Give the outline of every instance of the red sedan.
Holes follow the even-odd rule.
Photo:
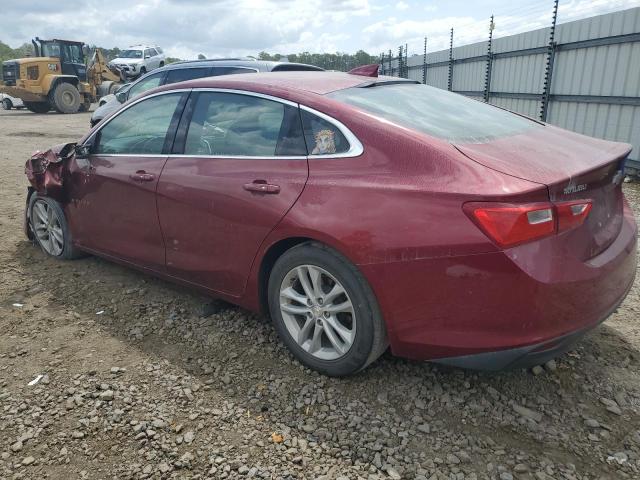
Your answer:
[[[581,334],[605,320],[626,296],[636,273],[636,223],[620,188],[629,145],[584,137],[462,96],[402,79],[327,72],[287,72],[210,78],[164,86],[126,104],[78,142],[35,155],[26,163],[30,186],[26,214],[27,232],[48,254],[65,260],[87,252],[190,286],[245,308],[269,314],[282,340],[304,365],[330,375],[346,375],[364,369],[389,346],[395,355],[472,368],[495,369],[541,363],[565,351]]]

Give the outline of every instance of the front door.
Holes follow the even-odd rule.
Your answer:
[[[175,148],[180,153],[169,156],[158,186],[158,213],[167,248],[167,271],[172,275],[219,292],[237,296],[243,292],[254,258],[262,241],[294,203],[304,188],[308,175],[306,152],[297,105],[245,94],[204,91],[192,94],[179,128]]]
[[[87,81],[87,75],[85,62],[81,44],[62,44],[61,53],[61,69],[63,74],[77,76],[80,81],[85,82]]]
[[[158,220],[156,205],[156,190],[172,138],[171,125],[175,126],[186,96],[184,93],[171,93],[146,98],[113,117],[88,141],[92,143],[91,153],[87,159],[77,158],[71,169],[69,215],[72,233],[77,242],[86,248],[159,271],[164,271],[165,259],[164,244]]]

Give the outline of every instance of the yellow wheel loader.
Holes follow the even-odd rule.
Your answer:
[[[5,61],[2,65],[2,83],[0,83],[0,92],[22,100],[26,108],[35,113],[45,113],[52,109],[62,113],[74,113],[88,110],[91,103],[108,94],[114,93],[122,79],[120,71],[109,66],[100,50],[96,49],[91,52],[84,43],[57,39],[51,40],[42,40],[36,37],[32,42],[34,49],[34,57],[30,57]],[[85,58],[88,53],[90,57],[88,63]]]

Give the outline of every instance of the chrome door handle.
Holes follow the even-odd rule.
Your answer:
[[[130,175],[130,178],[135,181],[142,182],[149,182],[154,180],[155,179],[155,175],[147,173],[144,171],[138,171],[135,173]]]
[[[268,194],[278,194],[280,191],[280,186],[273,184],[269,184],[265,182],[257,181],[253,181],[255,182],[243,184],[243,188],[246,190],[252,192]]]

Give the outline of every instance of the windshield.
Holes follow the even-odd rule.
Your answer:
[[[467,97],[440,89],[420,84],[395,84],[362,88],[358,87],[332,92],[327,96],[359,108],[376,116],[405,127],[455,143],[480,143],[501,137],[517,134],[540,125],[535,122],[509,112]]]
[[[124,50],[119,54],[119,58],[142,58],[142,50]]]

